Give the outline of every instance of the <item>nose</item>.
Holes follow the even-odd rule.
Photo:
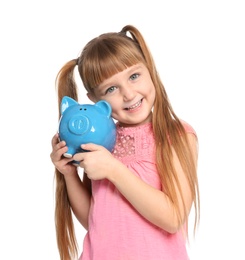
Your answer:
[[[129,101],[134,99],[136,94],[136,93],[133,88],[128,86],[124,86],[121,90],[121,92],[123,96],[123,100],[125,101]]]

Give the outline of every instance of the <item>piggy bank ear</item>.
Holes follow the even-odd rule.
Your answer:
[[[98,101],[96,104],[95,102],[95,106],[99,108],[102,112],[104,114],[108,117],[110,117],[112,112],[112,111],[111,107],[109,103],[103,100]]]
[[[64,96],[62,99],[60,107],[60,111],[62,115],[63,114],[65,110],[69,107],[73,105],[77,105],[79,103],[77,102],[73,99],[67,96]]]

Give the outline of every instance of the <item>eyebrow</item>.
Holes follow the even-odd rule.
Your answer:
[[[138,65],[133,65],[129,70],[128,72],[130,72],[138,69],[142,69],[144,67],[140,64],[136,64]]]

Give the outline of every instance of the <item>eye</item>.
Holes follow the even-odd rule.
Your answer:
[[[139,74],[137,73],[135,73],[131,75],[130,78],[132,80],[134,80],[138,78],[139,76]]]
[[[116,88],[117,87],[113,86],[109,88],[108,88],[105,93],[107,94],[108,93],[112,93]]]

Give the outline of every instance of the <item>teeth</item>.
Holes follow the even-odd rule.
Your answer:
[[[126,109],[131,110],[136,108],[141,104],[141,100],[132,106]]]

